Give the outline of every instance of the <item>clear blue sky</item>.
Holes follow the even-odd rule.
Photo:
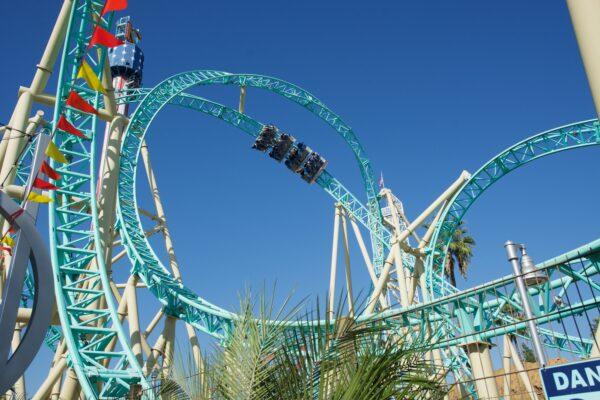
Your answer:
[[[316,95],[355,128],[378,174],[383,171],[386,184],[403,200],[409,217],[414,217],[465,169],[473,172],[501,150],[526,137],[552,127],[593,117],[595,112],[564,1],[360,2],[356,1],[252,2],[146,1],[130,0],[130,12],[142,33],[146,62],[144,85],[149,87],[177,72],[194,69],[208,69],[265,74],[296,83]],[[332,200],[316,186],[309,186],[264,155],[250,149],[251,141],[242,133],[208,117],[187,110],[167,109],[156,121],[147,138],[185,282],[203,297],[227,308],[235,308],[239,290],[277,282],[281,297],[295,287],[299,296],[325,294],[327,285],[333,216]],[[506,239],[525,242],[538,262],[598,237],[598,170],[593,162],[599,149],[589,148],[546,158],[514,173],[485,194],[467,216],[468,226],[478,242],[469,280],[458,285],[463,288],[509,273],[502,245]],[[2,71],[0,78],[0,122],[8,122],[19,86],[29,83],[61,2],[0,2]],[[358,171],[349,151],[335,134],[308,112],[267,93],[249,89],[246,111],[260,121],[274,123],[301,139],[329,159],[329,170],[363,199]],[[238,92],[230,88],[201,88],[193,92],[236,106]],[[32,371],[29,385],[34,388],[48,362],[44,352]],[[355,256],[355,286],[367,289],[364,269]],[[156,304],[148,295],[143,315],[147,321]]]

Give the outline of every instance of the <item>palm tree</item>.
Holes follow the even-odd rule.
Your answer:
[[[216,348],[206,362],[201,376],[192,368],[177,362],[170,375],[163,378],[163,384],[159,394],[162,399],[229,400],[336,400],[441,399],[446,392],[444,372],[425,360],[423,354],[431,348],[426,340],[410,340],[404,335],[392,334],[384,321],[360,323],[355,319],[338,315],[334,321],[319,320],[319,312],[306,314],[296,329],[290,329],[290,323],[298,322],[297,313],[285,313],[280,310],[272,317],[272,308],[260,303],[258,316],[253,315],[254,306],[246,300],[225,346]]]
[[[473,248],[477,242],[469,235],[463,221],[461,219],[457,224],[450,241],[444,267],[444,273],[454,287],[456,284],[455,267],[458,266],[459,273],[466,279],[467,275],[467,270],[473,255]]]

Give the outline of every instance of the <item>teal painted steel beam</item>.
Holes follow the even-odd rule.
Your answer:
[[[116,398],[126,396],[132,383],[140,383],[145,390],[150,387],[128,344],[128,338],[120,325],[108,275],[104,263],[103,254],[97,229],[98,223],[95,188],[96,180],[94,167],[97,124],[96,116],[91,116],[65,106],[65,100],[71,90],[77,90],[94,108],[99,108],[100,101],[99,94],[81,88],[76,82],[78,70],[85,56],[100,77],[106,54],[105,48],[97,60],[91,60],[87,54],[87,47],[96,21],[106,29],[110,29],[111,16],[103,20],[99,14],[103,6],[102,1],[74,0],[60,66],[53,121],[54,128],[62,114],[88,137],[83,139],[55,129],[53,141],[67,159],[66,165],[51,161],[52,166],[63,176],[55,183],[60,189],[52,192],[52,202],[49,207],[50,244],[58,312],[64,337],[68,350],[68,363],[75,371],[84,396],[88,398]],[[106,346],[113,340],[117,341],[118,350],[107,351]],[[87,212],[73,212],[68,206],[75,203]],[[84,290],[76,286],[85,278]]]

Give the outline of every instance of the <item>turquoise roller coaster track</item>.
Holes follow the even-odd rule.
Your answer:
[[[101,96],[77,82],[77,70],[85,56],[94,20],[110,30],[110,19],[99,18],[102,1],[74,0],[60,68],[53,123],[64,113],[87,136],[86,140],[56,131],[54,142],[67,157],[67,164],[52,163],[63,177],[57,184],[60,188],[54,195],[50,211],[50,236],[57,302],[63,333],[69,352],[69,365],[75,370],[85,398],[112,398],[126,395],[132,383],[140,383],[148,390],[149,385],[132,353],[117,314],[97,230],[98,222],[95,187],[95,151],[97,118],[64,106],[69,90],[76,90],[98,109],[101,105]],[[152,120],[167,103],[197,110],[221,119],[256,137],[263,125],[249,117],[210,101],[184,93],[186,89],[199,85],[217,84],[259,87],[271,91],[304,107],[332,126],[351,148],[358,162],[368,201],[366,207],[326,170],[316,181],[370,231],[375,266],[381,267],[384,253],[390,242],[390,233],[383,227],[371,164],[352,129],[315,97],[297,86],[273,78],[247,74],[232,74],[216,71],[193,71],[172,76],[151,90],[140,89],[128,92],[119,101],[128,102],[141,101],[132,117],[123,141],[118,208],[121,234],[132,262],[132,272],[139,274],[168,313],[188,321],[198,329],[223,338],[231,327],[235,315],[202,299],[173,278],[160,262],[146,240],[137,214],[135,188],[135,170],[140,145]],[[453,198],[443,215],[427,250],[426,271],[432,302],[403,310],[401,315],[395,311],[386,313],[391,326],[422,323],[425,319],[439,324],[440,343],[459,344],[476,333],[482,317],[487,326],[501,320],[507,324],[487,336],[518,329],[519,323],[502,314],[502,303],[519,308],[514,292],[503,298],[493,298],[494,289],[510,281],[494,282],[487,286],[459,292],[445,281],[440,269],[447,250],[446,239],[469,208],[485,190],[509,172],[538,158],[556,152],[600,143],[597,121],[586,121],[547,131],[516,144],[490,161],[471,178]],[[548,288],[564,287],[572,282],[589,279],[588,272],[598,270],[597,259],[590,256],[582,270],[561,269],[564,275],[548,284]],[[543,332],[546,345],[560,347],[568,343],[577,345],[581,354],[589,352],[590,343],[547,330]],[[588,307],[589,300],[573,311],[545,305],[536,311],[548,321]],[[466,360],[462,351],[453,349],[445,362],[450,366],[458,365],[466,372]],[[102,76],[102,65],[107,53],[103,50],[97,60],[87,58],[98,75]],[[412,267],[413,259],[407,256],[403,262],[408,269]],[[456,303],[460,305],[458,319],[454,312]],[[547,296],[544,288],[534,295]]]
[[[52,165],[63,176],[56,184],[61,188],[53,192],[49,215],[51,257],[53,266],[57,306],[63,334],[68,350],[68,363],[75,371],[84,396],[88,398],[117,398],[127,395],[132,383],[140,383],[144,389],[150,388],[128,344],[128,339],[120,323],[110,286],[110,280],[104,265],[100,239],[97,228],[98,222],[96,195],[96,178],[94,169],[97,117],[65,106],[66,97],[71,90],[75,90],[87,99],[95,108],[99,108],[100,94],[78,84],[77,76],[80,65],[84,59],[95,68],[96,73],[101,77],[106,51],[101,51],[96,59],[88,55],[87,49],[95,21],[109,30],[111,17],[104,19],[100,16],[103,1],[73,1],[60,67],[53,122],[55,128],[60,115],[64,115],[88,137],[81,138],[56,130],[53,141],[66,157],[66,163],[52,161]]]
[[[600,144],[600,128],[597,120],[588,120],[555,128],[530,137],[508,148],[490,160],[475,173],[471,177],[453,197],[444,211],[433,235],[426,262],[426,270],[431,296],[435,298],[453,293],[458,290],[447,283],[443,275],[443,264],[446,254],[448,244],[457,226],[468,210],[483,193],[487,189],[509,173],[518,168],[542,157],[563,151]]]
[[[168,312],[187,321],[198,329],[222,338],[230,326],[232,315],[203,300],[174,279],[156,256],[143,233],[140,235],[141,223],[136,204],[135,185],[135,169],[140,149],[147,130],[156,114],[167,104],[174,103],[198,110],[221,119],[256,137],[264,126],[247,116],[215,103],[191,95],[182,95],[183,91],[197,85],[220,84],[235,84],[265,88],[306,107],[334,128],[352,148],[358,161],[367,190],[378,212],[374,215],[369,211],[327,171],[316,182],[346,206],[359,221],[369,227],[376,226],[371,231],[377,235],[374,241],[381,243],[381,252],[383,248],[382,232],[387,232],[379,222],[379,207],[374,189],[370,165],[358,140],[350,128],[337,116],[312,95],[294,85],[269,77],[246,74],[233,74],[216,71],[193,71],[177,75],[164,81],[145,95],[132,117],[128,128],[124,135],[121,156],[119,187],[119,219],[123,241],[133,264],[133,272],[139,274],[148,286],[166,306]],[[130,95],[137,99],[141,92],[134,91]]]

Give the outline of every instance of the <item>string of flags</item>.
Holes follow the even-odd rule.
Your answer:
[[[60,188],[49,181],[58,182],[62,177],[45,159],[36,174],[28,193],[26,193],[18,215],[10,216],[13,220],[24,211],[23,206],[28,201],[39,203],[48,203],[52,201],[50,197],[31,190],[34,188],[45,191],[54,191]],[[69,121],[64,112],[59,118],[44,154],[57,163],[64,164],[68,163],[68,159],[60,150],[52,140],[57,130],[72,135],[81,139],[89,139],[86,135]],[[122,45],[124,42],[99,25],[95,25],[90,40],[87,46],[88,51],[95,46],[110,48]],[[75,79],[82,79],[91,90],[103,94],[108,94],[101,80],[87,61],[82,59]],[[81,113],[98,115],[98,110],[82,97],[75,89],[70,89],[64,105],[71,109]],[[100,14],[101,18],[111,12],[124,10],[128,7],[127,0],[106,0]],[[0,251],[12,255],[12,249],[14,245],[14,240],[9,234],[15,232],[12,226],[0,239]],[[41,178],[40,174],[45,175],[46,179]]]

